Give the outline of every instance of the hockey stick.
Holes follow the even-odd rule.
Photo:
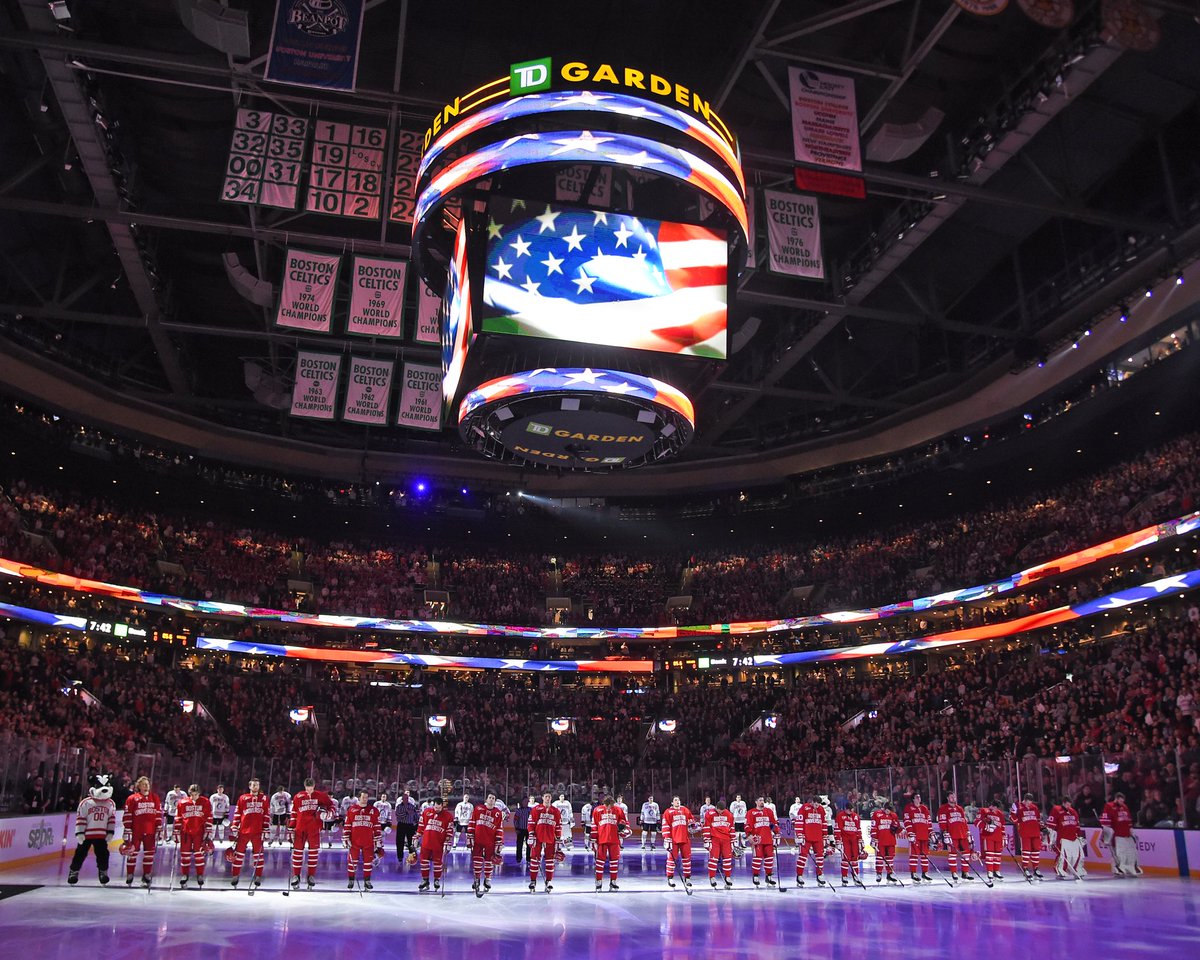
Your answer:
[[[444,853],[443,860],[442,874],[440,888],[440,895],[443,900],[446,895],[448,883],[449,866]]]
[[[984,878],[975,867],[975,861],[983,862],[979,854],[972,845],[968,858],[968,865],[976,877],[984,882],[989,889],[993,888],[994,882],[989,878]]]
[[[179,862],[182,858],[182,851],[181,847],[177,849],[179,860],[173,859],[169,876],[168,893],[173,894],[175,887],[176,866],[182,866]]]
[[[939,877],[944,880],[951,889],[954,889],[953,884],[937,866],[933,859],[929,858],[929,862]]]
[[[776,876],[779,878],[777,882],[777,888],[780,893],[788,892],[783,880],[783,875],[779,867],[778,852],[778,847],[773,852],[772,859]]]

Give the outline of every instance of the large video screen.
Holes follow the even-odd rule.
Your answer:
[[[479,328],[480,332],[536,337],[716,359],[727,358],[727,304],[728,250],[725,232],[705,227],[551,204],[492,198],[488,208],[486,257]]]
[[[442,336],[443,408],[448,411],[458,389],[465,364],[471,336],[471,292],[467,259],[468,233],[465,221],[460,221],[456,233],[453,259],[450,265],[446,295],[446,305]]]

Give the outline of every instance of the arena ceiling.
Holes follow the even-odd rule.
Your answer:
[[[428,472],[511,481],[517,470],[479,460],[447,429],[439,436],[295,420],[268,387],[289,384],[297,347],[339,348],[338,337],[298,337],[234,289],[221,260],[228,253],[269,284],[278,278],[285,245],[406,256],[406,227],[223,204],[218,200],[236,107],[246,103],[336,120],[360,116],[401,129],[423,131],[440,105],[515,62],[544,55],[647,67],[708,96],[739,139],[749,184],[786,190],[793,179],[787,69],[797,63],[855,79],[864,157],[865,199],[820,197],[827,280],[807,281],[748,269],[733,294],[730,358],[696,395],[697,437],[677,462],[613,477],[532,477],[530,486],[576,494],[711,486],[776,479],[819,465],[902,449],[1015,410],[1085,370],[1078,364],[1032,376],[1030,369],[1134,294],[1188,267],[1200,245],[1200,20],[1196,3],[1147,1],[1142,5],[1153,26],[1141,52],[1105,38],[1102,3],[1076,0],[1074,21],[1059,31],[1033,22],[1016,0],[996,16],[979,16],[948,0],[749,0],[739,3],[616,2],[582,7],[577,4],[368,2],[356,95],[344,95],[266,82],[262,76],[275,0],[232,0],[219,6],[248,14],[248,52],[225,54],[193,37],[177,12],[220,8],[194,0],[0,0],[0,351],[10,389],[114,427],[219,456],[329,474]],[[362,344],[355,351],[386,359],[437,362],[432,346]],[[1089,364],[1169,319],[1158,314],[1114,330]]]

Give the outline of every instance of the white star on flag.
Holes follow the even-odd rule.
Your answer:
[[[530,256],[529,249],[531,245],[530,241],[525,241],[519,233],[514,242],[509,245],[516,250],[518,258],[522,256]]]
[[[633,235],[633,231],[628,229],[625,223],[621,223],[620,228],[614,232],[617,247],[627,247],[629,237]]]
[[[1146,586],[1153,588],[1159,594],[1172,590],[1184,590],[1188,589],[1188,585],[1186,581],[1186,576],[1181,574],[1157,580],[1146,584]]]
[[[500,669],[507,669],[520,670],[524,668],[527,662],[526,660],[514,659],[502,659]]]
[[[546,259],[541,261],[541,264],[547,267],[547,276],[554,273],[562,273],[561,265],[565,260],[554,257],[553,253],[548,253]]]
[[[512,265],[506,263],[501,256],[494,265],[493,265],[501,279],[511,279],[511,275]]]
[[[625,381],[622,381],[614,385],[607,385],[602,388],[607,392],[623,394],[636,390],[637,388]]]
[[[529,377],[532,378],[544,373],[557,374],[557,368],[538,368],[530,372]]]
[[[568,251],[573,250],[582,250],[582,241],[586,235],[579,233],[577,227],[573,225],[571,234],[562,238],[567,244]]]
[[[583,91],[579,93],[565,98],[560,101],[558,106],[563,107],[575,107],[581,104],[588,105],[595,105],[606,100],[613,99],[609,96],[599,96],[589,91]]]
[[[497,224],[493,218],[489,218],[489,221],[487,229],[488,239],[495,239],[500,237],[502,233],[502,228]]]
[[[524,283],[523,282],[520,286],[531,294],[537,294],[540,283],[533,281],[531,277],[527,277]]]
[[[661,158],[654,157],[650,157],[647,151],[643,150],[636,153],[623,153],[611,152],[606,154],[607,158],[617,163],[642,167],[654,164],[660,164],[664,162]]]
[[[526,209],[526,202],[522,199],[513,199],[511,203],[510,211],[514,211],[518,209]]]
[[[1099,606],[1102,609],[1116,609],[1137,602],[1137,598],[1123,598],[1119,596],[1113,596],[1104,600]]]
[[[594,211],[594,221],[593,226],[601,224],[607,225],[607,213],[600,211]]]
[[[645,259],[647,255],[645,251],[640,244],[638,250],[633,256],[634,259],[641,261]]]
[[[603,373],[598,373],[589,368],[585,368],[585,370],[568,374],[565,379],[565,384],[587,383],[594,386],[599,378],[603,377]]]
[[[551,156],[576,150],[581,150],[593,153],[597,152],[598,147],[605,143],[613,141],[615,137],[596,137],[589,131],[581,131],[578,137],[552,141],[554,143],[560,145],[558,149],[551,151]]]
[[[580,277],[571,280],[577,285],[577,294],[582,294],[585,290],[589,293],[593,293],[592,287],[596,278],[586,275],[582,267],[580,267]]]
[[[560,211],[553,211],[550,205],[548,204],[544,213],[534,218],[539,222],[540,226],[538,231],[539,235],[543,233],[547,230],[554,232],[556,218],[560,215]]]

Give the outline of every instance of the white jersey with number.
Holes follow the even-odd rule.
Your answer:
[[[468,800],[463,800],[456,805],[454,812],[454,816],[456,823],[460,826],[467,826],[470,822],[474,809],[474,805]]]
[[[386,828],[392,825],[393,819],[393,807],[390,801],[384,800],[377,800],[374,805],[379,812],[379,821],[382,827]]]
[[[744,823],[746,818],[747,807],[745,802],[741,800],[735,800],[729,805],[729,810],[736,824],[737,823]]]
[[[278,791],[270,797],[270,813],[276,816],[289,814],[291,809],[292,797],[287,791]]]
[[[641,820],[645,823],[655,823],[659,822],[661,818],[660,807],[656,802],[648,801],[641,807]]]
[[[176,815],[177,807],[180,801],[186,798],[187,794],[181,790],[171,790],[167,794],[164,800],[164,815],[172,818]]]
[[[351,806],[352,806],[357,802],[357,798],[355,796],[347,794],[340,802],[338,808],[339,817],[343,819],[345,818]]]
[[[700,806],[698,816],[698,822],[702,825],[705,823],[707,815],[709,811],[715,811],[715,806],[706,802]]]
[[[622,810],[628,820],[628,808],[626,804],[622,801],[616,801],[614,805]]]
[[[581,823],[587,828],[591,828],[593,805],[589,802],[584,804],[581,810]]]
[[[221,793],[214,793],[209,797],[214,817],[227,817],[230,809],[230,800],[227,794]]]
[[[561,823],[564,830],[574,825],[574,817],[572,804],[568,800],[563,800],[555,801],[552,805],[555,809],[559,810],[561,815]]]
[[[791,805],[789,809],[789,819],[793,821],[796,820],[800,809],[802,805],[798,800]]]

